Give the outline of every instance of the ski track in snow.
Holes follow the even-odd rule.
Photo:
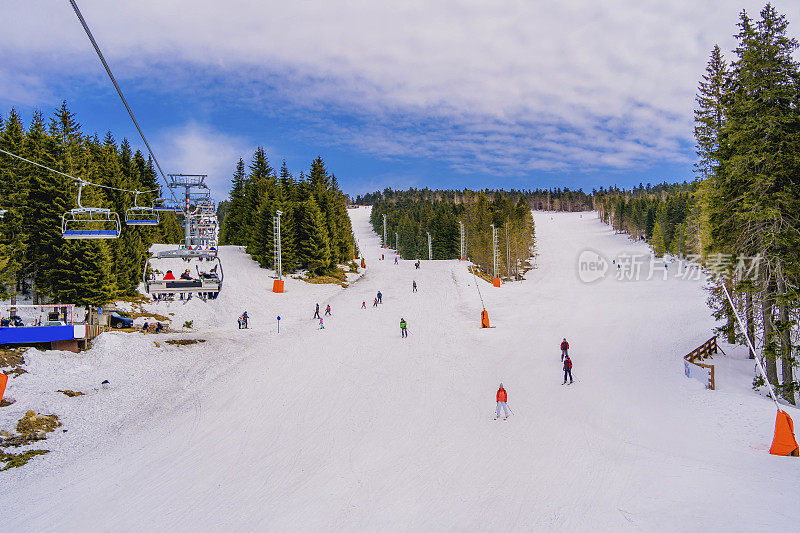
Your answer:
[[[743,349],[724,346],[729,356],[717,356],[717,392],[683,376],[683,355],[709,338],[713,327],[701,281],[670,280],[627,282],[608,279],[587,286],[577,279],[577,256],[586,247],[612,258],[623,251],[647,253],[647,246],[615,234],[589,213],[535,213],[538,259],[526,281],[495,288],[478,279],[493,329],[480,330],[480,305],[473,278],[462,261],[423,261],[419,271],[410,259],[394,266],[392,250],[382,250],[369,224],[369,208],[349,211],[369,268],[347,289],[286,279],[286,294],[271,293],[272,279],[237,247],[222,247],[225,283],[218,300],[163,303],[148,306],[160,314],[174,313],[173,327],[193,319],[194,332],[158,336],[120,333],[103,334],[89,352],[27,352],[27,374],[11,380],[6,394],[18,402],[0,410],[0,429],[9,429],[27,409],[58,413],[68,433],[57,432],[36,447],[53,450],[23,467],[0,473],[3,531],[80,530],[358,530],[571,530],[750,530],[793,526],[800,517],[794,498],[799,462],[767,455],[775,420],[773,404],[749,390],[752,367]],[[559,345],[563,336],[570,341],[576,383],[563,387]],[[508,420],[494,420],[494,393],[502,380],[514,413]],[[333,307],[322,331],[311,317],[315,302]],[[208,342],[183,348],[165,345],[166,338],[199,338]],[[237,330],[236,317],[246,308],[253,330]],[[53,391],[68,387],[88,394],[70,399]],[[400,339],[400,317],[409,321],[409,338]],[[373,309],[372,298],[382,290],[384,303]],[[103,378],[112,382],[108,391],[98,387]],[[280,335],[275,332],[276,315],[282,316]]]

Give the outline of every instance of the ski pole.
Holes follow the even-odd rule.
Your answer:
[[[508,407],[509,413],[510,411],[513,416],[514,413],[510,406],[509,407],[507,403],[506,402],[506,407]]]

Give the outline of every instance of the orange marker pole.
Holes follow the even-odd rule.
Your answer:
[[[3,373],[0,373],[0,401],[2,401],[4,394],[4,393],[8,379],[7,375]]]

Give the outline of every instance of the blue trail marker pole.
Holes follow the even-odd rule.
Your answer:
[[[279,316],[277,316],[277,333],[281,332],[280,331],[280,323],[281,317]]]

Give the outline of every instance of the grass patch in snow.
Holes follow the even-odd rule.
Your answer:
[[[15,435],[4,431],[0,431],[0,446],[7,447],[18,447],[27,445],[37,441],[46,440],[46,435],[37,433],[35,434],[25,434]]]
[[[62,425],[56,414],[45,415],[37,414],[34,410],[29,410],[22,419],[19,420],[16,428],[18,433],[25,435],[47,433],[53,431]]]
[[[135,319],[144,317],[145,318],[151,318],[157,321],[162,322],[169,322],[170,320],[169,318],[163,315],[158,314],[144,311],[139,312],[129,312],[125,314],[130,318]]]
[[[38,455],[43,455],[50,452],[47,450],[31,450],[17,454],[11,454],[0,450],[0,462],[4,462],[6,464],[0,470],[1,471],[7,470],[25,465],[29,460]]]
[[[127,296],[119,298],[117,301],[125,302],[130,303],[136,305],[142,305],[150,302],[151,300],[146,295],[138,294],[134,296]]]
[[[0,367],[18,367],[21,365],[25,364],[23,353],[27,348],[0,348]]]
[[[20,366],[17,367],[12,369],[4,372],[6,375],[15,377],[15,378],[22,374],[27,373],[27,371]]]
[[[78,392],[74,391],[67,389],[69,390],[61,390],[55,391],[61,393],[69,397],[75,397],[84,395],[84,393],[82,392]]]
[[[313,284],[336,284],[347,288],[346,277],[346,272],[343,268],[338,268],[331,271],[327,271],[321,275],[313,276],[309,275],[307,278],[302,278],[305,282]]]
[[[172,340],[167,340],[166,343],[172,345],[176,345],[180,346],[189,345],[206,342],[204,339],[174,339]]]

